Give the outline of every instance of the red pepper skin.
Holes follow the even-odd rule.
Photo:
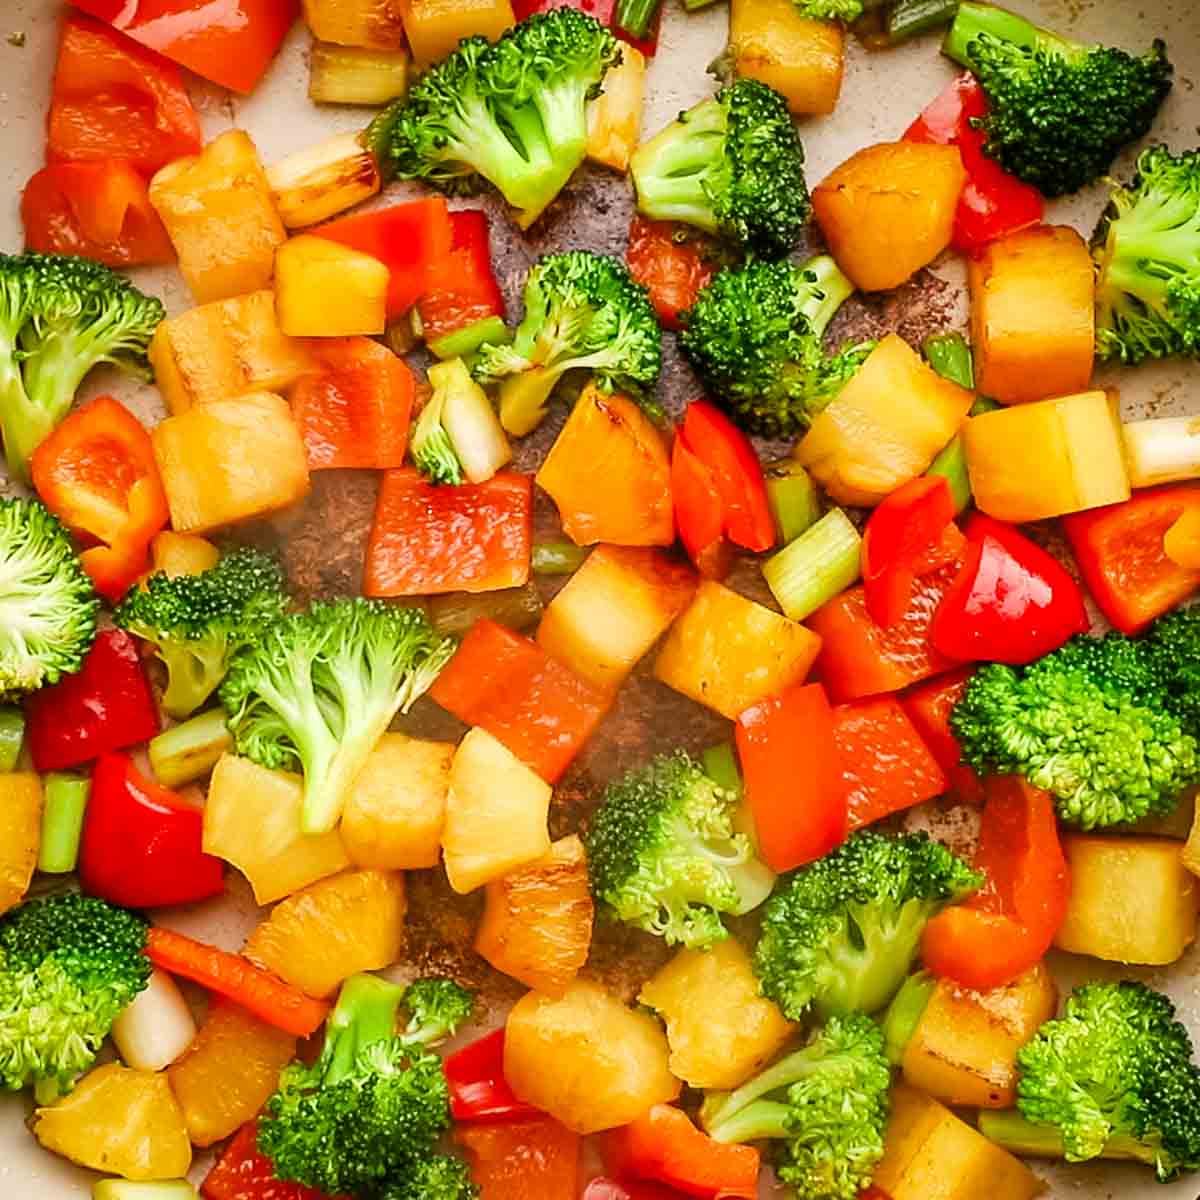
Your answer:
[[[425,341],[429,343],[492,316],[505,316],[504,301],[492,267],[488,216],[478,209],[450,212],[451,242],[448,256],[430,266],[428,289],[416,302]]]
[[[615,8],[615,0],[514,0],[513,5],[515,17],[518,22],[525,20],[528,16],[557,8],[566,7],[575,9],[593,17],[606,27],[610,25],[613,19]]]
[[[986,96],[973,74],[965,73],[953,81],[922,113],[905,133],[904,140],[921,143],[958,146],[967,174],[967,180],[957,208],[952,244],[960,252],[971,254],[990,242],[1039,223],[1044,214],[1044,199],[1036,189],[1006,172],[983,152],[984,134],[971,123],[987,114]]]
[[[200,1187],[200,1193],[204,1200],[330,1200],[325,1194],[297,1183],[278,1180],[275,1176],[273,1163],[257,1150],[257,1121],[251,1121],[241,1128],[209,1171]]]
[[[507,1120],[541,1116],[540,1110],[517,1099],[504,1078],[503,1069],[505,1030],[500,1028],[446,1057],[443,1067],[449,1088],[451,1113],[454,1120],[460,1122]]]
[[[125,753],[104,753],[95,764],[80,848],[79,873],[83,890],[110,902],[132,908],[148,908],[195,902],[220,894],[224,888],[223,861],[202,852],[203,810],[141,775]]]
[[[950,715],[963,694],[974,671],[974,667],[966,667],[920,684],[906,691],[900,698],[903,709],[945,775],[949,790],[960,799],[973,804],[982,804],[984,800],[983,784],[972,768],[962,762],[961,747],[950,725]]]
[[[591,1179],[584,1191],[582,1200],[680,1200],[683,1194],[653,1181],[633,1180],[619,1182],[603,1176]]]
[[[732,548],[723,536],[723,506],[712,473],[688,447],[681,436],[677,436],[672,447],[671,470],[671,490],[677,529],[686,551],[701,573],[708,578],[723,579],[732,564]]]
[[[160,731],[160,720],[134,639],[122,629],[108,629],[99,633],[80,671],[32,694],[25,702],[28,741],[36,770],[42,772],[67,769],[89,763],[104,753],[146,742]]]
[[[1090,625],[1080,587],[1058,561],[1011,525],[977,512],[966,525],[967,546],[961,570],[948,589],[936,613],[931,628],[931,640],[938,652],[961,661],[983,660],[1018,665],[1032,662],[1064,644],[1073,635],[1086,632]]]
[[[685,225],[668,221],[654,221],[637,214],[631,223],[626,260],[632,277],[647,288],[661,325],[675,331],[681,328],[680,314],[693,306],[700,292],[711,280],[715,272],[709,241]]]

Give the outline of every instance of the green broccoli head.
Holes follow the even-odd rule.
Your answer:
[[[774,876],[755,856],[749,837],[734,830],[737,798],[717,786],[689,756],[682,752],[656,759],[608,786],[585,839],[592,892],[608,916],[664,938],[669,943],[702,949],[728,936],[720,914],[742,914],[758,906],[770,891]]]
[[[1143,151],[1138,160],[1136,177],[1128,187],[1117,187],[1093,237],[1093,254],[1098,268],[1096,345],[1098,358],[1135,364],[1147,359],[1200,355],[1200,150],[1175,155],[1160,145]]]
[[[305,787],[301,824],[306,832],[326,832],[337,823],[347,792],[376,743],[398,711],[405,711],[430,687],[455,647],[451,639],[438,637],[420,610],[360,599],[345,599],[330,603],[316,602],[306,611],[282,615],[260,630],[255,641],[237,649],[219,693],[238,752],[268,767],[302,771]]]
[[[203,704],[224,677],[233,653],[240,647],[253,641],[265,626],[283,614],[287,606],[283,570],[276,560],[250,547],[240,547],[225,553],[214,567],[197,575],[169,576],[161,572],[150,576],[143,588],[132,589],[113,615],[117,624],[154,645],[157,656],[168,670],[168,685],[162,699],[164,710],[177,720],[187,717]]]
[[[812,418],[835,397],[873,349],[873,344],[853,345],[830,357],[822,349],[822,335],[833,316],[854,287],[829,256],[819,256],[800,266],[793,263],[752,261],[741,267],[720,271],[699,295],[693,307],[683,315],[680,345],[711,395],[722,404],[737,424],[751,433],[771,438],[796,436],[807,428]]]
[[[138,375],[149,376],[147,351],[153,333],[166,314],[161,301],[143,294],[119,274],[92,260],[68,256],[28,253],[17,256],[0,256],[0,425],[11,474],[27,481],[29,460],[37,446],[64,419],[85,376],[96,366],[107,364]]]
[[[35,690],[79,669],[95,636],[99,602],[91,582],[80,563],[67,530],[39,501],[19,498],[0,498],[0,698]]]
[[[766,905],[761,933],[754,954],[754,966],[763,994],[774,1000],[791,1020],[800,1020],[811,1006],[822,1016],[855,1012],[874,1012],[885,1006],[903,982],[916,956],[924,926],[945,904],[960,900],[981,885],[982,878],[946,848],[920,832],[894,837],[863,829],[830,854],[787,875]]]
[[[421,76],[406,96],[384,111],[368,128],[365,138],[387,178],[419,179],[448,192],[473,193],[487,180],[520,212],[522,224],[531,223],[557,195],[586,156],[587,103],[598,94],[607,70],[621,60],[616,38],[594,18],[567,7],[528,17],[492,45],[482,35],[464,39],[455,52]]]
[[[410,1020],[402,1035],[407,1041],[431,1047],[454,1035],[460,1026],[470,1019],[475,1005],[474,995],[451,980],[442,978],[428,978],[418,980],[408,986],[403,995],[403,1006],[410,1012]]]
[[[407,1169],[402,1179],[388,1184],[379,1194],[378,1200],[478,1200],[480,1192],[472,1179],[470,1168],[462,1159],[436,1153]]]
[[[811,212],[803,167],[805,155],[784,97],[765,84],[752,79],[741,79],[691,109],[636,151],[630,164],[639,210],[652,219],[681,221],[705,230],[746,251],[772,258],[784,257],[794,246]]]
[[[1200,608],[1176,609],[1157,619],[1135,643],[1147,676],[1163,689],[1163,703],[1170,713],[1178,719],[1187,733],[1200,740]],[[1145,693],[1150,694],[1150,685],[1146,685]]]
[[[1138,982],[1091,983],[1073,992],[1062,1016],[1042,1024],[1035,1037],[1018,1053],[1017,1111],[981,1114],[980,1129],[990,1138],[1019,1152],[1062,1157],[1075,1163],[1101,1157],[1134,1159],[1154,1166],[1160,1181],[1167,1182],[1184,1172],[1200,1169],[1200,1068],[1193,1064],[1190,1034],[1174,1017],[1174,1007],[1168,998]]]
[[[12,1090],[34,1085],[40,1102],[48,1103],[71,1087],[77,1077],[90,1068],[117,1015],[147,986],[151,968],[144,951],[147,927],[143,918],[98,899],[73,892],[26,902],[0,919],[0,1084]]]
[[[989,112],[977,122],[985,136],[984,151],[1009,172],[1030,183],[1050,198],[1076,192],[1105,174],[1121,148],[1145,135],[1171,88],[1173,70],[1161,40],[1140,58],[1117,49],[1076,44],[1039,28],[1012,13],[988,4],[962,3],[946,40],[943,52],[975,73],[988,99]]]
[[[891,1075],[881,1030],[872,1019],[861,1014],[831,1017],[803,1048],[791,1053],[731,1093],[709,1093],[701,1109],[701,1121],[711,1137],[720,1142],[775,1141],[775,1168],[778,1179],[791,1187],[797,1200],[854,1200],[870,1183],[874,1168],[882,1157]]]
[[[965,761],[982,773],[1019,774],[1054,795],[1060,819],[1087,830],[1172,812],[1182,791],[1200,778],[1196,738],[1169,709],[1167,675],[1141,642],[1113,632],[1102,638],[1079,637],[1025,668],[986,663],[973,675],[950,720]]]

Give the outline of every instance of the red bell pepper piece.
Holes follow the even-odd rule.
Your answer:
[[[492,268],[488,216],[480,210],[450,212],[451,243],[448,255],[431,264],[426,292],[416,301],[425,341],[429,343],[493,316],[503,317],[505,313],[503,297]]]
[[[636,214],[631,224],[626,259],[632,277],[647,288],[660,322],[666,328],[677,331],[680,327],[680,314],[693,306],[699,293],[710,281],[715,271],[710,242],[681,224],[667,221],[654,221]]]
[[[1004,986],[1040,961],[1050,946],[1066,914],[1070,896],[1070,875],[1060,842],[1052,797],[1016,775],[987,779],[980,840],[973,865],[987,876],[984,887],[962,904],[944,910],[927,925],[923,936],[922,957],[927,968],[964,986],[981,990]]]
[[[221,893],[224,888],[223,861],[202,851],[203,809],[141,775],[126,753],[105,753],[95,762],[80,849],[79,872],[84,891],[124,907],[149,908],[196,902]]]
[[[542,1115],[534,1118],[490,1124],[473,1124],[458,1128],[453,1137],[467,1152],[471,1163],[473,1179],[480,1189],[481,1200],[576,1200],[579,1186],[581,1142],[579,1136],[552,1118]]]
[[[299,12],[299,0],[93,0],[73,0],[77,7],[114,25],[133,39],[211,81],[238,92],[249,93],[262,77]]]
[[[652,1181],[638,1180],[630,1180],[619,1182],[603,1176],[591,1179],[584,1191],[582,1200],[680,1200],[682,1193]]]
[[[1060,647],[1073,635],[1087,631],[1090,625],[1080,588],[1061,563],[1011,525],[976,512],[966,527],[967,544],[961,570],[949,587],[935,615],[931,629],[931,642],[941,654],[964,661],[981,660],[1015,664],[1029,663]]]
[[[124,631],[116,628],[100,631],[79,672],[31,694],[25,701],[28,739],[35,769],[40,772],[68,769],[88,763],[105,753],[146,742],[160,731],[160,721],[134,638]]]
[[[294,1182],[281,1181],[275,1177],[273,1162],[257,1150],[257,1121],[251,1121],[241,1128],[209,1171],[200,1187],[200,1193],[204,1200],[329,1200],[325,1194]]]
[[[380,469],[401,467],[407,445],[415,387],[412,373],[402,359],[374,340],[364,337],[310,339],[307,344],[318,369],[298,380],[290,392],[291,411],[303,438],[309,470],[337,468]]]
[[[430,286],[432,270],[446,260],[452,249],[453,232],[445,200],[441,197],[430,197],[332,221],[305,232],[332,240],[378,259],[390,269],[390,281],[387,302],[387,317],[394,318],[406,314]]]
[[[74,532],[101,543],[83,551],[80,560],[99,593],[111,602],[117,602],[149,566],[149,542],[168,524],[169,508],[149,435],[137,418],[111,396],[100,396],[77,408],[38,447],[31,460],[31,481],[46,506]]]
[[[445,486],[431,484],[411,468],[388,471],[383,477],[367,549],[364,582],[364,594],[375,597],[426,595],[456,591],[483,592],[522,586],[529,578],[532,547],[532,477],[503,471],[484,483]]]
[[[892,493],[872,512],[864,531],[862,549],[862,570],[867,610],[878,625],[888,629],[903,620],[910,603],[922,556],[940,543],[943,534],[955,517],[955,503],[947,479],[939,476],[923,476],[909,482]]]
[[[513,9],[517,22],[522,21],[531,15],[563,7],[572,8],[590,15],[607,27],[612,23],[616,0],[513,0]]]
[[[632,1177],[663,1182],[686,1195],[711,1200],[721,1197],[757,1197],[760,1158],[758,1150],[750,1146],[717,1142],[701,1131],[681,1109],[658,1103],[633,1123],[607,1132],[602,1139],[602,1153],[607,1169],[619,1178]]]
[[[1107,620],[1122,633],[1135,634],[1159,616],[1176,606],[1200,587],[1200,571],[1181,566],[1168,557],[1163,546],[1164,535],[1185,511],[1200,511],[1200,485],[1153,487],[1135,492],[1128,501],[1064,517],[1063,526],[1086,587]]]
[[[961,698],[974,671],[973,667],[967,667],[919,684],[899,697],[904,710],[946,777],[948,789],[961,799],[970,803],[982,804],[984,797],[983,784],[972,768],[962,761],[960,745],[950,725],[950,714]]]
[[[841,761],[834,740],[834,717],[822,685],[813,684],[793,687],[781,695],[764,700],[741,713],[736,722],[736,742],[748,804],[754,820],[760,857],[777,873],[788,871],[819,858],[843,842],[847,832],[847,808]]]
[[[444,1070],[449,1089],[451,1113],[454,1121],[465,1122],[504,1120],[544,1115],[538,1109],[517,1099],[504,1077],[503,1066],[505,1031],[502,1027],[445,1057]]]
[[[904,141],[958,146],[968,178],[957,207],[953,237],[954,248],[968,254],[995,240],[1039,223],[1044,213],[1044,199],[1036,189],[1007,172],[983,152],[985,134],[972,123],[987,115],[987,101],[981,85],[971,73],[965,73],[950,83],[940,96],[931,102],[905,133]]]
[[[27,249],[41,253],[78,255],[115,267],[174,263],[175,250],[157,213],[150,204],[146,179],[128,162],[116,159],[103,162],[58,163],[41,169],[28,181],[22,194],[21,211]]]
[[[852,831],[938,796],[946,790],[946,780],[942,770],[896,698],[885,696],[833,707],[833,739],[841,760],[849,826]]]
[[[198,118],[177,67],[109,26],[81,15],[70,15],[62,24],[48,123],[46,158],[48,163],[125,160],[147,176],[178,157],[198,153],[203,143]]]
[[[473,626],[429,692],[437,703],[464,722],[484,728],[548,783],[557,782],[607,711],[612,698],[546,654],[537,643],[489,619],[482,619]]]
[[[733,551],[723,532],[723,504],[712,473],[686,445],[682,437],[677,436],[672,447],[670,488],[675,523],[686,551],[702,575],[715,579],[723,579],[732,565]]]

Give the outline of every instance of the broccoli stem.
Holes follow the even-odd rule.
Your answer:
[[[396,1035],[398,1013],[402,1003],[405,989],[371,974],[362,973],[349,977],[343,985],[335,1008],[327,1021],[325,1042],[320,1061],[321,1078],[325,1084],[332,1085],[351,1074],[359,1054],[372,1044],[389,1039]]]
[[[916,1032],[936,986],[934,979],[924,972],[909,977],[894,998],[882,1022],[885,1038],[885,1052],[892,1066],[899,1066],[908,1046]]]
[[[767,1100],[759,1100],[738,1111],[725,1121],[707,1132],[714,1141],[725,1143],[742,1143],[760,1140],[785,1138],[790,1134],[789,1121],[792,1111],[789,1104]]]
[[[29,483],[29,462],[35,450],[55,428],[65,413],[48,409],[31,401],[16,369],[9,365],[0,376],[0,425],[9,473],[17,481]]]
[[[701,1109],[701,1121],[706,1131],[717,1141],[731,1142],[785,1136],[781,1133],[763,1132],[748,1132],[779,1118],[779,1114],[768,1109],[786,1110],[787,1105],[773,1104],[763,1098],[784,1091],[796,1082],[827,1066],[829,1060],[817,1057],[806,1046],[785,1057],[730,1093],[709,1093]]]
[[[801,310],[814,334],[820,338],[842,304],[855,290],[854,286],[830,255],[820,255],[805,263],[803,269],[814,285],[813,293],[801,306]]]
[[[942,46],[942,52],[953,60],[970,69],[974,69],[975,65],[971,52],[971,45],[984,35],[1024,49],[1042,52],[1066,59],[1074,58],[1086,48],[1062,38],[1005,9],[989,4],[966,2],[959,5],[958,12]]]
[[[1066,1153],[1061,1133],[1058,1127],[1031,1122],[1016,1109],[1000,1111],[981,1111],[978,1118],[978,1130],[991,1141],[1015,1153],[1035,1157],[1063,1159]],[[1157,1156],[1155,1149],[1125,1135],[1116,1135],[1106,1142],[1098,1157],[1155,1164]]]
[[[659,220],[679,220],[716,233],[718,225],[711,200],[705,188],[705,173],[721,155],[727,130],[727,117],[722,105],[714,98],[696,105],[640,148],[631,163],[631,172],[638,195],[638,208],[649,218]]]
[[[52,772],[45,777],[41,837],[37,867],[39,871],[48,874],[64,874],[75,870],[78,857],[85,812],[90,792],[90,778],[69,773]]]
[[[162,697],[162,707],[167,714],[178,721],[189,717],[210,697],[223,678],[227,665],[227,644],[224,638],[172,641],[165,638],[156,645],[156,655],[165,665],[168,675],[168,683]]]

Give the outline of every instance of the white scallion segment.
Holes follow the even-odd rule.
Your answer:
[[[374,157],[360,142],[355,134],[345,132],[296,152],[268,167],[267,176],[280,217],[289,229],[303,228],[325,220],[375,195],[381,189],[381,178]]]
[[[511,460],[512,449],[495,410],[483,389],[472,379],[463,361],[457,357],[432,366],[428,372],[430,383],[445,394],[442,423],[462,466],[466,479],[472,483],[481,483],[493,477],[499,469]]]
[[[1122,427],[1131,487],[1139,488],[1200,477],[1200,417],[1170,417],[1129,422]]]
[[[193,1185],[186,1180],[156,1181],[135,1181],[111,1178],[98,1181],[93,1185],[92,1200],[197,1200],[197,1193]]]
[[[794,620],[802,620],[857,581],[860,575],[861,537],[842,510],[834,508],[763,564],[763,573],[767,583],[785,615]]]
[[[121,1058],[128,1067],[154,1072],[164,1069],[176,1060],[190,1045],[196,1033],[196,1025],[189,1008],[173,979],[165,972],[155,969],[151,975],[148,985],[118,1017],[112,1028],[112,1037]]]
[[[314,102],[373,106],[386,104],[404,95],[407,91],[409,72],[409,56],[405,50],[383,50],[337,45],[318,41],[313,44],[310,56],[309,96]]]

